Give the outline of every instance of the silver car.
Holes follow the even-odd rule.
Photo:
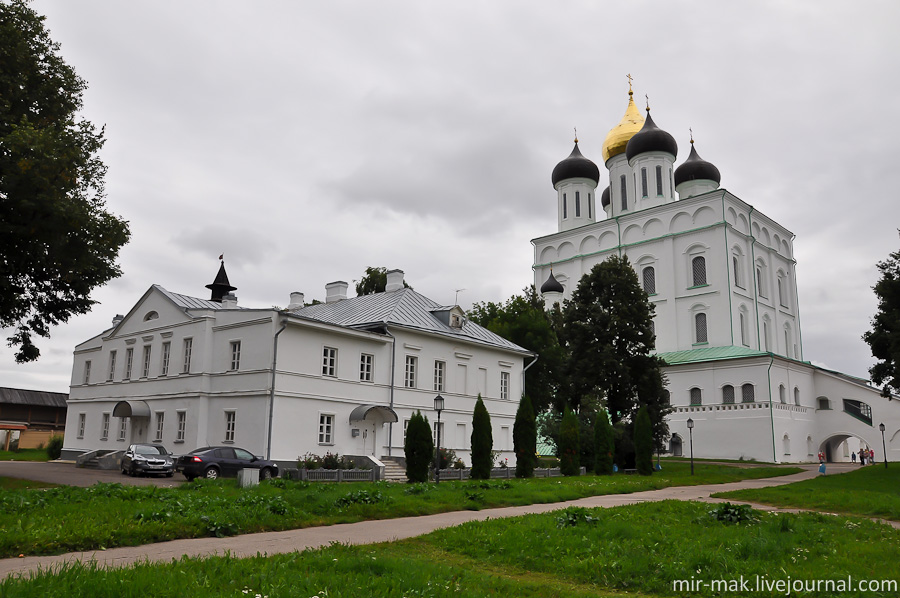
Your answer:
[[[121,461],[122,473],[132,476],[154,474],[162,474],[168,477],[173,477],[175,469],[175,458],[163,445],[133,444],[128,447]]]

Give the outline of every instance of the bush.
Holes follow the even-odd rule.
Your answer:
[[[455,465],[459,460],[454,450],[446,448],[439,448],[439,465],[440,469],[447,469]]]
[[[728,501],[717,506],[709,511],[710,517],[726,524],[752,523],[757,521],[756,511],[746,504],[733,504]]]
[[[418,410],[409,421],[404,442],[404,449],[406,460],[406,474],[409,481],[413,483],[427,481],[434,454],[434,444],[430,427],[427,417],[423,416]]]
[[[613,429],[609,421],[607,412],[602,409],[596,415],[594,430],[595,460],[594,472],[598,475],[609,475],[613,473],[614,456],[615,448]]]
[[[471,440],[472,464],[470,478],[475,479],[489,479],[493,465],[492,444],[493,446],[490,416],[479,393],[474,410]]]
[[[560,432],[560,440],[559,451],[560,467],[562,474],[568,476],[579,475],[580,471],[580,460],[579,421],[577,415],[573,412],[566,410],[561,423]]]
[[[56,460],[60,458],[64,440],[63,436],[54,435],[49,438],[47,445],[47,453],[50,460]]]
[[[535,418],[530,399],[523,395],[516,413],[513,432],[513,440],[516,459],[516,469],[515,474],[517,478],[526,478],[533,477],[536,458],[536,440],[537,434]]]
[[[643,405],[636,414],[634,433],[636,469],[640,475],[651,475],[653,471],[653,465],[652,461],[653,453],[653,438],[652,426],[647,408]]]

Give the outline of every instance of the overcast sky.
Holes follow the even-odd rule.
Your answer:
[[[241,306],[286,306],[291,290],[322,300],[327,281],[359,279],[367,265],[401,269],[416,290],[442,304],[453,304],[456,288],[463,309],[478,301],[503,301],[532,283],[533,238],[557,231],[555,195],[549,173],[571,150],[575,126],[583,153],[602,166],[601,144],[626,109],[628,72],[641,105],[648,94],[656,123],[675,137],[680,149],[676,166],[686,159],[691,126],[699,153],[722,172],[722,186],[794,232],[804,357],[816,364],[865,377],[873,357],[861,339],[875,310],[876,263],[900,247],[899,119],[892,113],[900,103],[900,53],[896,50],[900,3],[885,1],[659,2],[370,2],[37,0],[32,7],[42,14],[66,61],[88,82],[83,115],[106,129],[107,207],[130,222],[132,240],[121,252],[122,277],[96,291],[93,311],[53,330],[52,340],[37,339],[43,355],[37,363],[15,366],[12,349],[0,347],[0,386],[68,392],[74,346],[107,328],[115,314],[127,312],[152,283],[182,293],[206,298],[222,252]]]

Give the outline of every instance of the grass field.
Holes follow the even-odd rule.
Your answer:
[[[200,480],[173,488],[98,484],[89,488],[59,487],[46,490],[0,491],[0,557],[45,554],[142,544],[181,538],[230,535],[429,514],[458,510],[557,502],[590,496],[633,492],[677,485],[717,483],[795,473],[795,468],[759,468],[745,469],[709,464],[698,466],[696,476],[689,476],[689,465],[673,464],[649,477],[630,475],[545,479],[450,482],[435,484],[350,483],[342,484],[295,482],[277,479],[254,488],[238,489],[233,479],[210,482]]]
[[[816,478],[783,486],[713,494],[720,498],[744,500],[784,507],[794,507],[889,519],[900,522],[900,466],[885,468],[882,463],[861,468],[845,474],[820,476]]]
[[[13,490],[36,489],[42,489],[54,487],[58,485],[48,483],[0,476],[0,490]]]
[[[49,459],[46,449],[22,449],[18,451],[0,451],[0,461],[48,461]]]
[[[0,582],[0,594],[6,598],[33,598],[49,596],[90,596],[94,598],[166,597],[299,597],[308,598],[490,596],[543,597],[632,596],[786,595],[784,591],[754,592],[675,589],[676,579],[704,583],[745,579],[765,583],[837,583],[845,579],[887,581],[896,584],[864,593],[853,587],[846,590],[795,591],[792,595],[817,596],[896,596],[900,567],[900,531],[867,520],[815,514],[804,515],[753,513],[755,520],[727,524],[711,514],[712,505],[667,501],[606,509],[570,509],[547,514],[466,524],[409,540],[387,544],[351,547],[337,544],[325,549],[269,557],[188,559],[165,565],[141,565],[128,569],[99,570],[91,566],[70,566],[58,574],[42,573],[31,579]]]

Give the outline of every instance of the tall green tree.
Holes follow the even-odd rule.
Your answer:
[[[570,476],[579,475],[580,471],[580,424],[577,416],[573,411],[565,410],[560,427],[560,436],[558,450],[558,456],[560,463],[560,468],[563,475]]]
[[[416,411],[408,421],[404,445],[404,450],[406,461],[406,474],[409,482],[426,482],[429,478],[429,472],[433,463],[434,449],[434,442],[430,426],[427,417],[422,415],[420,411]]]
[[[0,1],[0,327],[13,329],[8,344],[17,348],[16,362],[35,361],[41,354],[32,336],[49,337],[51,327],[75,315],[88,312],[95,301],[90,299],[91,290],[122,274],[116,261],[119,250],[129,239],[128,223],[105,210],[104,178],[107,170],[97,154],[104,143],[104,132],[78,116],[86,84],[60,56],[58,44],[52,41],[41,17],[22,0]]]
[[[358,296],[379,293],[385,291],[387,283],[387,268],[383,267],[370,267],[366,268],[365,273],[359,281],[355,281],[355,289]],[[412,288],[404,280],[404,288]]]
[[[513,435],[514,449],[516,457],[516,470],[515,474],[517,478],[528,478],[533,476],[536,458],[536,445],[537,433],[535,417],[529,398],[525,395],[521,400],[518,407],[514,424]]]
[[[534,413],[540,413],[556,403],[564,361],[564,355],[551,320],[551,314],[545,311],[543,300],[533,287],[524,288],[522,295],[515,295],[504,303],[476,303],[467,314],[470,320],[508,340],[537,354],[539,359],[526,371],[524,394],[530,398]],[[562,402],[557,406],[562,409]]]
[[[876,264],[882,276],[873,288],[878,301],[877,311],[871,321],[872,329],[864,334],[862,338],[870,346],[873,356],[879,361],[868,370],[873,382],[882,386],[882,395],[887,397],[900,392],[900,252],[892,252],[887,259]]]
[[[471,438],[472,466],[470,476],[474,479],[489,479],[493,465],[493,458],[492,454],[493,444],[490,416],[479,393],[474,410]]]
[[[594,432],[595,461],[594,472],[598,475],[609,475],[613,473],[614,457],[615,451],[614,432],[609,420],[606,410],[599,410],[595,417]]]
[[[654,446],[653,441],[653,433],[649,413],[646,407],[642,407],[638,410],[635,420],[634,428],[635,462],[637,471],[641,475],[651,475],[653,471],[652,459]]]

